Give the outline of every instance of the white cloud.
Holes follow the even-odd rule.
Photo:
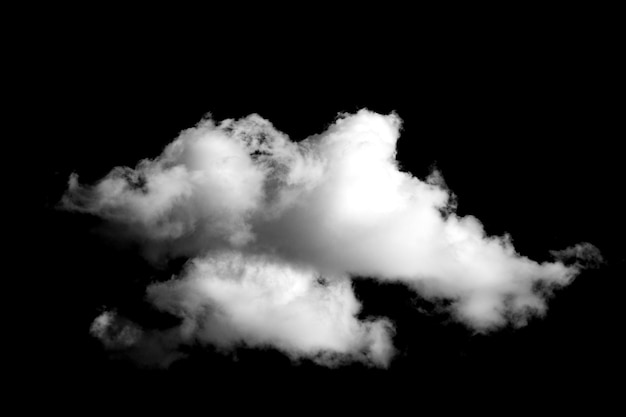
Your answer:
[[[257,346],[275,346],[290,354],[322,358],[324,353],[350,354],[355,359],[370,360],[377,364],[384,365],[388,363],[392,350],[389,331],[392,325],[384,320],[362,322],[354,318],[360,309],[360,303],[356,300],[349,279],[335,280],[326,284],[319,284],[317,272],[310,268],[300,268],[265,256],[226,252],[195,260],[187,271],[183,279],[175,279],[164,283],[152,285],[148,290],[149,297],[157,307],[181,316],[184,320],[181,327],[186,336],[192,336],[221,348],[228,348],[240,345]]]
[[[546,311],[545,292],[536,292],[537,284],[546,289],[568,284],[578,271],[577,266],[566,266],[560,261],[540,264],[517,254],[508,236],[486,236],[480,221],[472,216],[460,217],[454,213],[454,201],[438,172],[423,181],[399,169],[395,156],[401,125],[399,117],[362,110],[353,115],[343,115],[323,133],[294,143],[258,115],[216,123],[209,119],[184,132],[155,159],[141,161],[135,169],[117,168],[94,186],[82,186],[74,175],[63,201],[67,208],[92,213],[124,226],[145,245],[147,255],[154,259],[175,255],[193,256],[192,266],[176,280],[151,286],[147,291],[156,306],[184,317],[182,333],[225,349],[241,343],[254,346],[272,345],[293,355],[318,356],[324,351],[386,364],[392,352],[390,324],[383,319],[367,322],[356,319],[360,306],[351,288],[351,276],[366,276],[382,280],[403,282],[423,295],[451,299],[455,316],[479,330],[490,329],[511,321],[522,325],[530,315]],[[326,286],[315,283],[320,276],[329,281]]]

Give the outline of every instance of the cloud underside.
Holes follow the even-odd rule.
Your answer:
[[[74,174],[62,202],[66,209],[97,215],[122,228],[123,238],[140,242],[146,257],[155,262],[182,255],[191,259],[181,273],[170,281],[148,285],[146,294],[156,308],[179,316],[182,324],[164,334],[145,330],[107,311],[95,321],[91,331],[110,347],[134,347],[156,339],[169,346],[188,343],[205,343],[226,351],[240,345],[277,348],[294,358],[307,357],[329,365],[344,360],[357,360],[379,366],[387,366],[393,354],[393,324],[384,317],[358,319],[361,306],[351,286],[356,276],[402,283],[425,297],[449,300],[452,316],[481,332],[508,324],[524,324],[530,316],[544,313],[549,290],[569,283],[577,273],[579,265],[567,266],[559,260],[542,264],[517,254],[508,236],[487,236],[476,217],[455,215],[454,199],[437,171],[423,180],[401,170],[394,156],[402,122],[396,114],[380,115],[363,109],[352,115],[343,115],[323,133],[295,143],[258,115],[218,123],[208,118],[195,127],[184,131],[157,158],[141,160],[135,168],[116,168],[94,185],[82,185]],[[582,245],[575,250],[587,253]]]

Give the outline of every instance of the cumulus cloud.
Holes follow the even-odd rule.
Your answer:
[[[437,171],[423,180],[401,170],[395,157],[402,124],[399,116],[362,111],[341,116],[324,132],[295,143],[258,115],[217,123],[209,118],[185,131],[156,158],[143,160],[134,168],[116,168],[93,186],[82,185],[74,174],[62,201],[65,209],[94,214],[123,227],[127,238],[141,242],[147,257],[155,261],[182,255],[193,259],[184,271],[171,281],[149,285],[146,294],[156,307],[181,317],[180,337],[226,349],[241,345],[275,347],[295,357],[306,356],[328,363],[331,358],[357,359],[384,367],[393,355],[393,324],[384,318],[359,319],[360,304],[352,289],[352,280],[358,276],[403,283],[426,297],[450,299],[454,316],[480,331],[510,323],[523,324],[530,315],[545,313],[547,290],[568,284],[578,272],[581,264],[564,265],[563,256],[579,258],[580,250],[574,248],[561,253],[554,262],[539,263],[517,254],[508,236],[487,236],[478,218],[456,216],[454,199]]]
[[[195,260],[188,269],[183,280],[177,279],[151,286],[148,290],[149,299],[159,308],[184,317],[182,327],[185,337],[194,337],[223,349],[243,344],[251,346],[275,346],[290,354],[305,355],[324,362],[335,359],[331,353],[350,354],[353,358],[384,365],[388,362],[392,349],[390,335],[391,324],[385,320],[358,321],[355,317],[361,306],[355,297],[349,279],[344,279],[323,283],[315,269],[298,267],[264,256],[227,252]]]

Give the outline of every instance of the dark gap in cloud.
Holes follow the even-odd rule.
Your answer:
[[[386,283],[371,279],[359,277],[354,280],[355,293],[364,306],[358,316],[362,319],[383,316],[388,318],[394,326],[394,344],[398,352],[392,363],[392,367],[399,368],[410,364],[429,372],[440,371],[444,368],[451,369],[456,366],[462,366],[462,362],[472,359],[465,357],[467,347],[475,336],[474,332],[461,324],[453,317],[451,300],[424,297],[400,283]],[[429,364],[424,364],[424,358],[428,358]],[[419,329],[418,333],[413,329]]]

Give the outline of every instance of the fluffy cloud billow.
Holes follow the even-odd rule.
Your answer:
[[[62,201],[64,208],[95,215],[124,228],[124,238],[140,242],[147,258],[156,262],[180,255],[191,258],[184,270],[170,281],[148,285],[147,298],[159,309],[179,316],[182,324],[167,335],[175,334],[179,343],[202,342],[226,350],[239,346],[274,347],[293,357],[309,357],[326,364],[344,360],[358,360],[379,366],[387,366],[393,354],[393,323],[383,317],[362,320],[358,316],[361,306],[353,291],[352,281],[356,276],[403,283],[423,296],[450,300],[452,315],[481,332],[510,323],[523,324],[530,315],[545,313],[548,290],[568,284],[579,271],[580,263],[565,266],[560,257],[549,263],[539,263],[517,254],[508,236],[487,236],[478,218],[455,215],[452,196],[437,172],[422,180],[400,169],[395,157],[401,126],[400,117],[362,110],[352,115],[343,115],[324,132],[295,143],[258,115],[217,123],[209,118],[183,132],[157,158],[143,160],[134,168],[116,168],[94,185],[82,185],[74,174]],[[109,345],[141,343],[142,335],[135,330],[111,338],[104,329],[116,322],[113,316],[99,317],[94,324],[94,333]],[[560,253],[583,258],[592,251],[585,245]]]

